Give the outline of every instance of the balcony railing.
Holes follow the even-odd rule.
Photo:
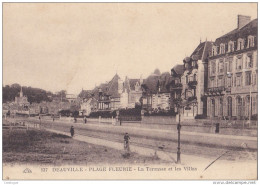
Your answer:
[[[197,85],[197,81],[189,81],[188,84],[189,87],[193,88]]]
[[[182,89],[183,86],[182,83],[178,83],[171,85],[170,89],[172,90],[181,89]]]
[[[197,100],[197,97],[196,96],[192,96],[188,98],[189,103],[190,102],[194,100]]]
[[[173,103],[179,103],[183,100],[180,98],[173,98],[172,102],[173,100]]]
[[[225,87],[223,86],[219,86],[221,87],[216,87],[208,88],[207,91],[208,93],[218,95],[218,94],[222,94],[223,91],[225,91]]]

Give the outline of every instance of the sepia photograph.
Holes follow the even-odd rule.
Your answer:
[[[207,180],[224,181],[239,180],[253,185],[258,178],[258,21],[257,2],[207,3],[176,3],[172,2],[164,3],[82,2],[78,3],[68,2],[29,2],[2,2],[2,9],[2,181],[29,180]]]

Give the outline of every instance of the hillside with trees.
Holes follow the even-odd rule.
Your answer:
[[[39,88],[35,88],[24,86],[22,86],[22,88],[24,96],[27,96],[29,102],[32,103],[39,103],[43,101],[52,101],[53,93]],[[19,93],[21,89],[21,85],[17,84],[12,84],[11,86],[7,85],[3,87],[3,103],[10,102],[15,100],[15,97],[19,96]]]

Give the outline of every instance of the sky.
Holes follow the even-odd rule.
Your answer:
[[[257,3],[3,3],[3,85],[18,83],[22,85],[40,88],[54,92],[65,90],[69,93],[77,94],[82,90],[92,89],[97,85],[111,80],[116,73],[124,80],[126,75],[130,78],[146,78],[157,68],[162,72],[170,72],[171,68],[177,64],[182,64],[183,59],[191,54],[201,41],[212,41],[237,27],[237,14],[250,15],[252,20],[257,18]]]

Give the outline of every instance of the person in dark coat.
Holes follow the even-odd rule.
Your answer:
[[[129,143],[130,137],[127,132],[126,134],[125,132],[124,139],[124,148],[128,153],[130,150]]]
[[[73,137],[75,132],[74,130],[74,127],[72,125],[70,129],[71,137]]]

